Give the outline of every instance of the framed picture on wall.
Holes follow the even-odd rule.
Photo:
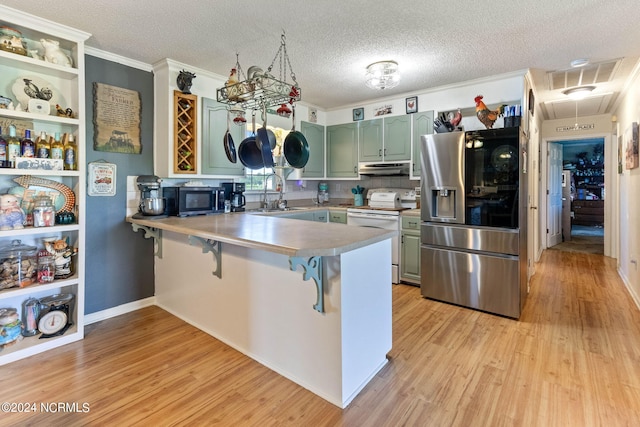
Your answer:
[[[638,122],[633,122],[625,134],[626,144],[626,169],[633,169],[639,167],[639,147]]]
[[[357,109],[353,109],[353,121],[359,121],[364,119],[364,108],[355,108]]]
[[[406,98],[406,114],[416,113],[418,110],[418,99],[417,95],[412,97]]]

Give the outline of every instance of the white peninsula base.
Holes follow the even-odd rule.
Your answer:
[[[157,304],[161,307],[339,407],[345,408],[387,361],[386,356],[392,347],[391,240],[387,239],[337,255],[323,257],[324,314],[315,310],[317,290],[314,280],[304,280],[303,267],[290,270],[290,256],[221,242],[221,279],[211,273],[219,267],[211,252],[204,253],[202,245],[190,244],[188,235],[162,230],[162,258],[156,257],[155,285]]]

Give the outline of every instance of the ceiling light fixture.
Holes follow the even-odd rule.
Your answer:
[[[589,60],[584,58],[579,58],[581,59],[575,59],[570,62],[570,64],[572,68],[576,68],[583,67],[589,64]]]
[[[595,86],[590,85],[586,86],[581,86],[568,89],[562,92],[570,98],[575,100],[579,100],[583,99],[591,93],[595,88]]]
[[[398,68],[398,63],[394,61],[380,61],[368,65],[366,69],[365,80],[368,87],[381,90],[384,89],[389,89],[395,87],[399,84],[400,76]]]

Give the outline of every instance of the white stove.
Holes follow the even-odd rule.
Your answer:
[[[417,198],[415,189],[383,188],[369,190],[367,194],[367,206],[357,207],[347,209],[347,224],[352,226],[371,227],[397,231],[398,235],[392,238],[392,283],[399,283],[399,272],[400,240],[398,236],[400,232],[400,212],[407,209],[412,209],[417,207]]]

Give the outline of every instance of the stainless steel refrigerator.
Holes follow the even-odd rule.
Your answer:
[[[421,137],[422,169],[421,192],[421,293],[425,297],[518,319],[526,299],[528,287],[527,268],[527,217],[526,140],[518,127],[426,135]]]

